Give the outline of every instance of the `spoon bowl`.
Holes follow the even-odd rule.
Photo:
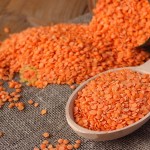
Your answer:
[[[66,106],[66,117],[67,121],[70,126],[78,135],[87,139],[89,139],[99,141],[103,141],[112,140],[123,137],[133,132],[138,129],[147,122],[150,118],[150,111],[148,114],[138,121],[130,125],[120,129],[109,131],[95,131],[84,128],[75,123],[73,115],[74,102],[77,97],[78,93],[78,91],[82,90],[90,81],[99,77],[99,74],[95,76],[82,83],[72,94],[69,99]],[[128,69],[139,72],[144,73],[150,74],[150,60],[144,64],[140,66],[135,67],[131,67],[119,68],[106,71],[100,74],[105,74],[105,73],[117,71],[117,70]]]

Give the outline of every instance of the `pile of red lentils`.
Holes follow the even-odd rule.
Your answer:
[[[100,72],[113,68],[140,65],[148,59],[150,58],[150,54],[147,53],[141,50],[136,50],[135,47],[143,43],[149,38],[150,34],[150,12],[150,6],[147,0],[138,1],[140,0],[123,0],[119,1],[113,0],[105,0],[101,1],[99,0],[95,9],[93,18],[89,25],[79,24],[60,24],[53,26],[30,28],[22,32],[12,35],[1,44],[0,49],[0,79],[7,80],[13,78],[14,74],[18,72],[20,73],[21,80],[29,85],[38,87],[39,88],[44,88],[48,83],[63,84],[67,84],[71,85],[75,83],[78,84],[95,75]]]
[[[150,74],[143,74],[129,70],[121,70],[119,71],[106,73],[101,75],[97,78],[91,81],[87,84],[85,88],[78,92],[78,96],[76,100],[75,99],[74,114],[75,122],[79,125],[83,127],[91,130],[100,131],[109,131],[118,129],[123,128],[129,125],[134,123],[142,118],[150,112]]]

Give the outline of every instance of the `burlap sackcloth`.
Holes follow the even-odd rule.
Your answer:
[[[69,97],[73,91],[66,85],[50,85],[43,89],[39,89],[32,87],[28,87],[24,85],[22,95],[21,101],[23,101],[27,104],[27,100],[32,99],[40,104],[40,107],[36,108],[32,106],[28,105],[24,111],[20,112],[16,109],[8,109],[6,105],[0,112],[0,128],[5,134],[0,140],[0,150],[33,150],[33,147],[37,145],[38,146],[43,139],[42,134],[47,131],[51,133],[50,143],[55,143],[56,140],[60,138],[65,138],[74,141],[79,138],[83,141],[80,150],[150,150],[150,121],[137,131],[123,138],[111,141],[103,142],[95,142],[78,137],[69,126],[66,121],[65,114],[65,106],[67,101]],[[77,18],[71,22],[78,23],[86,23],[92,18],[90,14]],[[48,113],[45,117],[40,115],[40,110],[44,108],[48,109]],[[21,22],[25,22],[25,20],[21,20],[22,16],[18,21],[16,16],[17,25]],[[27,22],[21,29],[28,27],[29,25]],[[12,21],[8,17],[8,21]]]

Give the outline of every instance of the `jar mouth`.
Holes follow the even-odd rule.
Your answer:
[[[88,4],[90,12],[93,13],[93,9],[94,9],[98,0],[88,0]]]

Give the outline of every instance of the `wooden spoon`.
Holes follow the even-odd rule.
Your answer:
[[[144,124],[150,119],[150,111],[148,114],[138,121],[132,124],[121,129],[119,129],[111,131],[93,131],[82,127],[75,123],[73,115],[74,101],[77,97],[78,91],[82,90],[90,81],[98,77],[99,75],[99,74],[89,79],[83,83],[73,92],[68,101],[66,107],[66,117],[67,121],[70,126],[78,135],[87,139],[89,139],[99,141],[113,140],[118,138],[123,137],[133,132],[139,128]],[[101,73],[104,74],[108,72],[113,72],[118,70],[127,69],[131,69],[131,70],[143,73],[147,73],[150,74],[150,60],[144,64],[140,66],[134,67],[129,67],[114,69]]]

